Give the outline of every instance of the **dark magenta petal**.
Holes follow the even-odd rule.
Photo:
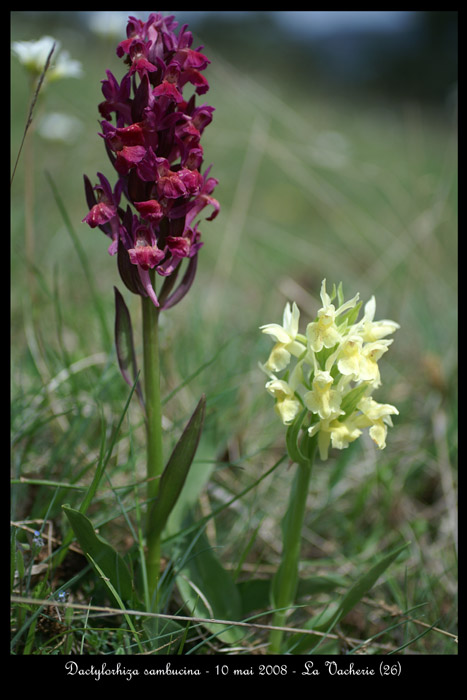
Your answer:
[[[134,202],[134,206],[143,218],[153,223],[159,222],[163,218],[164,213],[160,204],[158,201],[153,199],[148,201],[138,202]]]
[[[139,245],[137,244],[135,248],[128,250],[129,257],[132,264],[140,266],[145,270],[151,269],[157,266],[165,256],[165,252],[158,249],[157,246],[143,245]]]
[[[92,207],[92,208],[86,217],[81,221],[88,223],[92,229],[93,228],[106,223],[112,219],[116,214],[116,208],[109,205],[104,202],[100,202]]]

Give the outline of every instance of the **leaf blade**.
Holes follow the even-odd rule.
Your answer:
[[[132,600],[134,595],[132,577],[122,557],[104,538],[97,534],[90,520],[82,513],[66,504],[62,504],[62,508],[68,519],[75,535],[85,555],[99,575],[101,575],[95,565],[96,561],[99,567],[112,584],[122,600]]]
[[[175,447],[162,474],[160,481],[158,495],[151,508],[150,519],[150,537],[156,539],[160,536],[171,512],[176,503],[184,484],[198,446],[204,422],[206,402],[206,398],[203,394]]]

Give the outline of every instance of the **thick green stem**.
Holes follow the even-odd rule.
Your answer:
[[[158,493],[160,477],[163,469],[162,420],[160,388],[159,345],[158,339],[159,320],[159,311],[148,297],[142,297],[143,341],[144,375],[147,440],[147,476],[148,480],[147,495],[149,501],[146,531],[147,546],[146,563],[149,589],[152,597],[157,589],[160,573],[160,538],[152,536],[151,514],[153,510],[151,506]]]
[[[311,455],[309,459],[298,464],[290,495],[288,508],[283,525],[283,546],[281,563],[273,581],[273,598],[274,606],[277,610],[274,615],[272,625],[276,627],[284,627],[288,609],[294,603],[298,581],[298,571],[300,558],[302,531],[312,469],[313,458]],[[280,630],[271,630],[269,644],[269,654],[280,654],[284,632]]]

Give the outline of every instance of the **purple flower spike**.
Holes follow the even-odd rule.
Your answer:
[[[203,132],[212,120],[214,108],[206,104],[196,105],[196,95],[204,95],[210,86],[202,73],[211,62],[199,49],[192,48],[193,37],[186,24],[176,33],[177,23],[172,16],[151,13],[146,22],[129,16],[125,38],[117,45],[116,53],[123,61],[127,69],[120,82],[108,69],[102,84],[103,101],[99,103],[98,110],[101,117],[101,136],[117,179],[114,188],[102,173],[97,174],[99,183],[93,187],[85,175],[85,192],[89,211],[83,220],[92,228],[100,228],[111,240],[108,253],[114,255],[118,252],[118,268],[123,281],[131,292],[150,298],[156,306],[160,304],[152,284],[151,269],[164,279],[161,308],[170,308],[184,296],[193,283],[197,265],[197,258],[202,242],[196,219],[205,207],[210,206],[212,210],[206,220],[213,220],[219,211],[219,203],[211,195],[218,181],[209,175],[210,167],[203,171],[204,150],[200,142]],[[180,266],[185,258],[188,266],[178,287],[174,288]],[[119,204],[123,194],[128,201],[126,209]]]

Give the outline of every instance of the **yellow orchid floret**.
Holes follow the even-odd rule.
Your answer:
[[[318,433],[318,449],[321,461],[327,460],[330,444],[334,448],[343,450],[348,447],[350,443],[357,439],[362,433],[361,429],[356,425],[354,417],[343,421],[335,419],[328,420],[312,425],[308,430],[309,435],[312,436]]]
[[[380,341],[364,345],[361,354],[361,370],[357,380],[364,381],[370,381],[375,389],[381,385],[380,377],[380,371],[377,363],[383,354],[388,351],[388,347],[394,340],[380,340]]]
[[[361,337],[357,335],[350,335],[344,339],[339,349],[337,364],[339,371],[344,375],[349,375],[356,378],[360,376],[362,360],[362,353],[363,341]]]
[[[341,393],[335,389],[331,389],[334,381],[329,372],[319,370],[315,373],[312,385],[313,389],[304,395],[304,402],[306,406],[312,413],[316,413],[323,420],[338,416],[344,413],[340,408],[342,397]]]
[[[293,421],[301,409],[301,405],[298,399],[296,399],[294,391],[291,388],[284,380],[277,379],[273,379],[266,384],[266,389],[276,400],[275,409],[284,424],[287,425]]]
[[[341,341],[342,336],[336,324],[336,318],[349,309],[354,307],[358,300],[358,294],[351,300],[343,304],[336,310],[335,306],[331,303],[331,299],[326,290],[326,280],[323,280],[320,295],[323,306],[318,312],[318,320],[310,323],[307,327],[306,333],[310,347],[313,352],[319,352],[323,347],[330,348],[334,346]]]
[[[261,327],[262,331],[274,337],[277,341],[263,369],[270,377],[265,389],[275,398],[275,409],[285,426],[292,424],[299,415],[309,436],[316,436],[320,458],[326,460],[330,447],[344,449],[361,435],[364,429],[368,428],[370,437],[381,450],[385,447],[388,426],[392,426],[391,416],[399,414],[397,408],[389,404],[380,404],[372,398],[371,393],[382,384],[378,362],[394,341],[384,337],[398,330],[399,325],[391,320],[374,321],[376,306],[374,296],[365,306],[362,320],[356,320],[360,307],[358,293],[349,302],[344,302],[341,288],[336,292],[339,303],[336,308],[332,302],[336,294],[335,288],[331,297],[326,291],[326,280],[323,280],[320,293],[322,305],[317,314],[317,319],[307,325],[306,336],[299,334],[300,311],[295,303],[286,305],[283,317],[283,325],[269,324]],[[282,380],[274,374],[287,368],[287,372]],[[298,360],[295,367],[288,369],[294,355]],[[308,409],[307,418],[303,419],[303,408]]]
[[[375,388],[380,385],[380,375],[377,362],[387,350],[389,345],[394,341],[390,340],[381,340],[376,342],[363,344],[363,339],[359,336],[354,334],[348,336],[342,341],[337,354],[337,365],[339,372],[343,375],[350,375],[354,381],[368,381],[372,383]]]
[[[391,416],[400,414],[396,407],[389,404],[380,404],[370,397],[365,397],[358,403],[357,407],[361,414],[357,419],[359,427],[370,427],[369,432],[370,436],[380,449],[384,449],[386,445],[387,426],[392,427],[392,421]]]
[[[382,320],[377,322],[373,322],[376,309],[375,297],[373,295],[364,308],[364,315],[361,321],[355,328],[365,342],[373,342],[381,339],[400,328],[399,324],[390,320]]]
[[[298,357],[304,353],[305,347],[304,343],[297,338],[298,334],[299,318],[300,313],[295,301],[291,309],[290,304],[287,302],[283,315],[283,325],[275,324],[268,324],[260,327],[263,333],[272,335],[277,341],[271,352],[268,360],[265,365],[267,369],[274,372],[284,370],[288,365],[292,355]]]

